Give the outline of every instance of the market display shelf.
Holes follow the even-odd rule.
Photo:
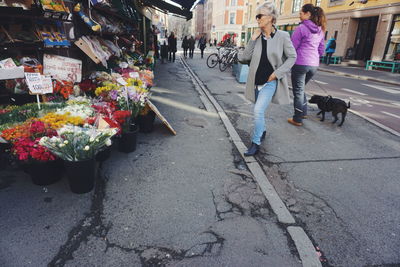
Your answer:
[[[115,17],[120,19],[126,22],[133,24],[137,24],[137,21],[134,19],[136,18],[130,18],[126,16],[124,16],[118,13],[118,10],[113,10],[113,9],[100,6],[96,5],[97,6],[92,7],[96,10],[104,13]]]
[[[50,47],[45,47],[42,41],[38,42],[31,42],[33,43],[19,42],[11,43],[0,45],[0,51],[4,51],[21,50],[65,50],[73,48],[74,47],[65,47],[67,46],[61,47],[63,46],[57,47],[58,46]]]
[[[0,20],[3,20],[18,19],[24,18],[25,19],[29,18],[30,19],[44,20],[55,21],[71,21],[71,19],[54,18],[46,17],[44,15],[42,10],[36,7],[32,6],[33,7],[29,10],[25,10],[21,8],[9,7],[0,7]]]

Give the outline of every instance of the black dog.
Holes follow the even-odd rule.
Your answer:
[[[325,117],[325,112],[332,112],[333,118],[334,116],[334,121],[331,123],[336,123],[338,119],[338,113],[342,113],[342,119],[339,125],[340,127],[343,124],[347,113],[347,109],[350,108],[350,101],[347,105],[343,100],[339,99],[330,97],[332,96],[327,96],[313,95],[309,101],[309,103],[312,103],[317,104],[320,111],[320,112],[316,114],[318,115],[322,113],[322,117],[321,121],[324,121]]]

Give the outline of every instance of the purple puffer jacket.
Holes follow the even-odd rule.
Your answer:
[[[296,50],[297,54],[297,59],[295,63],[297,65],[315,66],[319,66],[319,59],[324,53],[324,34],[320,26],[318,26],[309,20],[304,20],[295,30],[291,38],[293,45]]]

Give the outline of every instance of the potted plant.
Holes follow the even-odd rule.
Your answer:
[[[55,131],[50,128],[44,123],[40,121],[32,121],[29,126],[28,132],[25,136],[13,140],[11,149],[11,153],[25,172],[29,174],[34,184],[43,186],[52,184],[60,180],[62,176],[62,165],[59,159],[45,147],[39,144],[41,137],[45,136],[49,136],[51,137],[57,134]]]
[[[120,151],[129,153],[136,149],[137,138],[137,134],[139,129],[136,123],[137,116],[146,104],[148,97],[148,91],[142,87],[142,82],[138,79],[128,79],[128,85],[120,90],[117,98],[118,104],[121,110],[130,111],[130,117],[126,119],[123,125],[119,148]],[[130,150],[125,145],[128,141],[130,144]]]
[[[52,153],[63,159],[71,191],[78,194],[90,192],[94,188],[95,176],[95,155],[106,146],[111,146],[111,137],[117,133],[117,129],[113,128],[101,129],[96,129],[95,127],[88,125],[85,127],[66,125],[57,131],[58,136],[48,137],[42,137],[39,144],[49,149]]]

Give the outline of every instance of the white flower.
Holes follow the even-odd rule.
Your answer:
[[[89,141],[92,142],[94,142],[95,139],[92,137],[90,137]]]
[[[106,144],[106,146],[111,146],[112,144],[111,140],[109,139],[107,139]]]
[[[87,151],[91,148],[89,146],[85,146],[84,149],[86,151]]]
[[[64,144],[68,144],[69,142],[70,141],[66,140],[65,139]]]
[[[61,148],[65,146],[65,144],[59,144],[60,149]]]

